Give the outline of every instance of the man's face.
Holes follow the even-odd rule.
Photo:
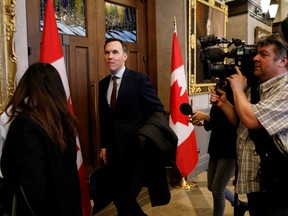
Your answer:
[[[106,65],[109,71],[113,74],[114,74],[120,70],[121,68],[125,66],[125,62],[127,59],[127,54],[125,53],[121,44],[119,41],[113,41],[106,44],[105,51],[105,59]]]
[[[254,74],[259,80],[263,82],[268,80],[278,75],[278,72],[280,64],[282,60],[283,59],[275,60],[275,58],[274,45],[265,45],[267,46],[259,47],[258,50],[258,54],[253,58],[254,64]]]

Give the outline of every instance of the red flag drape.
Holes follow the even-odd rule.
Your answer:
[[[182,103],[189,103],[187,88],[187,80],[179,44],[176,32],[175,30],[173,34],[172,55],[171,80],[170,87],[170,126],[174,131],[178,137],[178,144],[176,156],[176,163],[178,168],[180,172],[183,177],[187,177],[193,170],[197,164],[198,160],[198,156],[196,138],[194,127],[191,123],[188,122],[190,116],[183,115],[180,111],[180,107]]]
[[[69,105],[72,113],[73,112],[68,81],[64,59],[62,48],[58,32],[53,5],[53,0],[47,0],[46,11],[45,9],[44,25],[42,37],[41,52],[40,57],[40,61],[43,62],[52,64],[58,71],[61,77],[66,93],[67,97],[67,101]],[[91,212],[90,196],[89,195],[88,186],[86,178],[80,145],[79,139],[77,136],[77,163],[78,171],[80,182],[81,195],[82,205],[82,216],[90,216]]]

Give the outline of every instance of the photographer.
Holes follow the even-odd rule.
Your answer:
[[[285,197],[288,191],[287,180],[288,182],[287,160],[288,156],[288,124],[288,72],[287,46],[278,35],[271,35],[260,38],[257,43],[258,53],[253,59],[254,63],[254,76],[260,81],[259,92],[259,100],[257,103],[257,98],[253,98],[254,104],[250,102],[250,88],[246,89],[247,83],[247,79],[243,76],[238,67],[235,66],[237,73],[227,77],[232,89],[235,106],[228,101],[225,92],[220,90],[216,91],[212,91],[210,101],[222,109],[228,118],[232,120],[238,115],[240,122],[237,139],[237,152],[238,174],[236,189],[238,194],[247,194],[249,210],[250,216],[280,216],[288,214],[288,203]]]
[[[207,175],[208,189],[212,192],[213,198],[213,216],[223,216],[225,207],[225,198],[235,207],[234,202],[235,200],[234,195],[227,187],[227,185],[235,173],[236,155],[237,120],[232,124],[225,115],[225,114],[218,106],[212,106],[210,113],[210,115],[200,111],[197,111],[191,116],[193,124],[197,126],[204,126],[206,131],[211,131],[211,133],[208,150],[209,156],[210,156],[208,166]],[[235,210],[237,216],[243,216],[247,210],[247,204],[244,203],[237,200]],[[233,101],[232,90],[226,80],[226,84],[223,90],[227,93],[227,96],[230,101]]]

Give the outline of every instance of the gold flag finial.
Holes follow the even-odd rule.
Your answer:
[[[177,31],[177,27],[176,16],[174,16],[174,31],[178,32]]]

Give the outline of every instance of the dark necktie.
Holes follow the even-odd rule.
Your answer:
[[[114,111],[115,110],[116,100],[117,87],[117,83],[116,81],[117,77],[115,76],[114,75],[112,79],[113,81],[113,87],[111,95],[110,105],[112,110]]]

